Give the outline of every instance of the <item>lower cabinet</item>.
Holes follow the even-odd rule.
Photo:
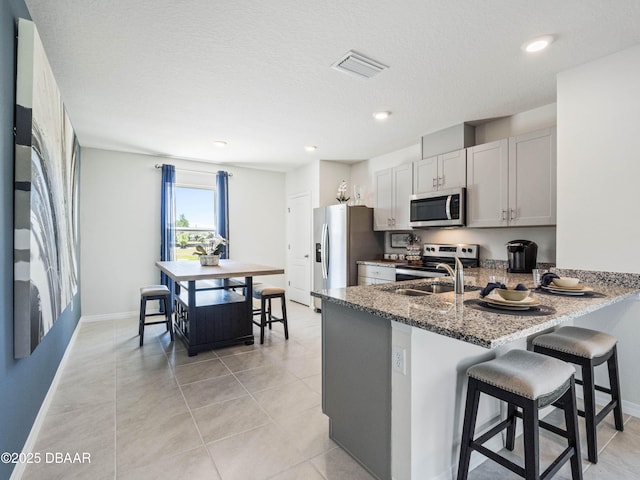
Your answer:
[[[358,267],[358,285],[368,285],[392,282],[395,282],[396,273],[395,272],[395,267],[360,264]]]

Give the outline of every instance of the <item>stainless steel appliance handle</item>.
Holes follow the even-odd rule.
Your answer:
[[[446,274],[441,272],[435,272],[429,271],[408,269],[396,268],[396,277],[400,275],[410,277],[417,279],[422,278],[436,278],[446,276]]]
[[[451,212],[451,204],[453,195],[449,195],[447,196],[446,207],[446,211],[447,219],[451,220],[452,219]]]
[[[321,257],[322,275],[324,279],[328,279],[328,224],[324,223],[322,227],[321,250]]]

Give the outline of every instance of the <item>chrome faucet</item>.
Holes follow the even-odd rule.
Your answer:
[[[463,267],[462,263],[458,257],[455,257],[455,271],[447,264],[443,263],[439,263],[436,267],[438,269],[446,269],[449,274],[454,280],[454,289],[456,294],[464,294],[464,276]]]

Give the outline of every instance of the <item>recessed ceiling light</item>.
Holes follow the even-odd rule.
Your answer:
[[[388,118],[391,114],[391,112],[387,111],[381,111],[373,113],[373,117],[377,120],[384,120]]]
[[[548,47],[554,40],[554,36],[550,35],[546,35],[537,37],[529,41],[522,45],[522,49],[527,52],[530,53],[538,52]]]
[[[317,146],[312,145],[308,145],[304,147],[307,152],[312,152],[316,150],[317,150]]]
[[[216,147],[220,147],[220,148],[228,146],[226,141],[218,140],[213,142]]]

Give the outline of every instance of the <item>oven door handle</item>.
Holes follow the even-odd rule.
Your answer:
[[[446,274],[441,272],[436,272],[420,270],[404,269],[400,268],[396,268],[396,276],[400,275],[404,275],[413,277],[417,279],[426,278],[436,278],[446,276]]]
[[[451,204],[453,195],[449,195],[447,196],[446,207],[446,211],[447,219],[450,220],[452,219],[451,212]]]

